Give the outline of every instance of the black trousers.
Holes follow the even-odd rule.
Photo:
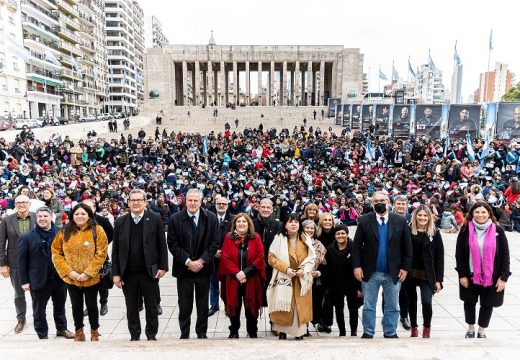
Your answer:
[[[144,301],[146,316],[146,322],[145,333],[148,338],[155,338],[157,334],[158,330],[157,298],[156,297],[158,284],[157,280],[150,277],[145,271],[139,272],[125,273],[123,280],[124,284],[123,289],[127,311],[128,328],[131,336],[135,338],[139,337],[141,333],[141,325],[139,315],[139,299],[144,296]]]
[[[156,290],[156,294],[157,304],[159,305],[161,302],[160,288],[159,285],[157,285]],[[143,306],[144,301],[143,300],[143,296],[140,295],[139,298],[139,307]],[[158,284],[159,280],[157,279],[155,279],[157,282]]]
[[[324,297],[323,298],[321,310],[321,324],[329,326],[331,326],[333,322],[333,301],[330,295],[330,293],[325,293]]]
[[[322,316],[323,302],[325,294],[325,286],[317,284],[315,279],[312,288],[312,298],[313,314],[312,325],[320,324],[322,321]]]
[[[340,335],[344,335],[346,332],[344,314],[344,298],[346,297],[349,314],[349,322],[351,333],[352,334],[356,333],[358,325],[359,319],[358,309],[359,300],[355,294],[349,294],[339,297],[334,297],[333,305],[335,309],[336,321],[337,322]]]
[[[101,305],[105,305],[108,303],[108,299],[109,291],[108,289],[99,289],[99,302]]]
[[[181,336],[189,336],[191,321],[191,315],[193,308],[193,302],[194,290],[195,292],[195,299],[197,311],[197,318],[195,330],[198,335],[206,335],[208,324],[208,310],[210,276],[205,277],[194,277],[178,278],[177,281],[178,299],[179,313],[179,324],[181,332]]]
[[[67,288],[65,283],[60,279],[49,279],[46,285],[43,289],[30,291],[32,302],[34,325],[35,330],[39,338],[44,338],[48,336],[48,323],[46,317],[46,309],[48,301],[52,298],[53,306],[53,316],[57,331],[62,331],[67,329],[67,322],[65,312],[65,305],[67,294]]]
[[[97,296],[99,289],[99,283],[89,287],[80,287],[68,284],[67,286],[72,306],[72,310],[75,328],[76,331],[84,327],[83,303],[85,302],[88,312],[88,316],[91,330],[97,330],[99,327],[99,314],[97,304]]]
[[[407,292],[408,298],[410,321],[412,327],[418,327],[417,320],[417,302],[418,300],[416,288],[420,286],[421,296],[421,303],[422,307],[423,323],[424,327],[429,328],[431,327],[432,311],[432,305],[433,291],[429,284],[427,280],[408,279],[402,284]]]
[[[242,303],[243,301],[245,304],[245,286],[239,286],[238,291],[238,301],[235,316],[230,318],[231,325],[229,326],[230,334],[238,334],[241,325],[240,318]],[[256,335],[258,330],[257,325],[258,321],[257,317],[253,316],[247,308],[245,308],[246,324],[247,333],[251,335],[253,334]]]

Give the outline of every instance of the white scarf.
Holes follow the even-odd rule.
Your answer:
[[[274,268],[266,294],[268,305],[268,313],[278,311],[287,312],[291,312],[292,294],[292,280],[288,275]],[[300,278],[301,287],[300,296],[304,296],[312,287],[313,280],[311,272],[314,267],[315,251],[312,245],[312,241],[309,237],[305,235],[305,243],[308,248],[308,255],[300,264],[299,269],[304,269],[304,276]],[[277,234],[274,238],[269,250],[281,261],[290,264],[289,256],[288,241],[287,237],[281,234]]]

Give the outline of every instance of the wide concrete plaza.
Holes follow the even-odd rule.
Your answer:
[[[303,356],[307,359],[357,359],[370,358],[419,359],[433,358],[438,359],[518,359],[520,347],[520,283],[518,275],[520,271],[520,233],[508,233],[511,257],[511,276],[506,287],[505,304],[494,311],[486,339],[463,339],[466,329],[463,313],[463,305],[458,296],[458,281],[455,266],[454,252],[456,236],[452,234],[444,234],[445,254],[445,270],[444,289],[434,297],[433,316],[431,339],[410,338],[409,332],[398,326],[399,339],[384,339],[380,324],[381,314],[379,305],[376,335],[371,341],[353,337],[339,338],[335,322],[331,334],[318,333],[311,327],[312,336],[299,343],[293,340],[281,341],[271,335],[268,322],[264,313],[259,322],[259,339],[247,339],[244,318],[239,340],[227,340],[229,322],[222,310],[209,319],[208,340],[179,340],[179,333],[176,281],[169,273],[160,281],[163,311],[157,342],[130,342],[122,291],[115,288],[110,291],[108,315],[100,318],[101,341],[97,343],[75,343],[71,340],[54,338],[55,330],[52,318],[52,308],[50,302],[47,313],[50,328],[48,340],[38,340],[33,328],[30,297],[27,293],[28,309],[28,327],[18,336],[13,331],[16,321],[11,284],[8,279],[0,279],[0,357],[9,359],[38,357],[53,359],[73,358],[78,359],[149,359],[170,354],[201,359],[296,359]],[[74,330],[69,300],[66,305],[69,329]],[[144,311],[140,317],[144,329]],[[192,338],[194,334],[195,316],[192,325]],[[357,333],[362,334],[361,321]]]

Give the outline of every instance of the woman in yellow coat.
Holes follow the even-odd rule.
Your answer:
[[[303,340],[303,336],[307,331],[306,323],[312,321],[312,288],[313,278],[311,273],[314,268],[315,252],[310,238],[302,234],[298,216],[290,213],[283,225],[281,233],[276,235],[270,247],[268,261],[273,268],[273,274],[267,290],[268,309],[273,326],[273,330],[279,332],[279,340],[286,339],[288,333],[298,340]]]
[[[83,329],[84,325],[83,305],[84,301],[87,307],[91,332],[91,341],[98,341],[99,315],[97,304],[97,296],[100,279],[100,271],[106,258],[108,244],[107,237],[102,227],[96,224],[95,217],[89,206],[79,202],[72,210],[69,223],[64,226],[57,234],[52,244],[52,260],[58,274],[67,285],[72,307],[75,329],[75,341],[86,341]]]

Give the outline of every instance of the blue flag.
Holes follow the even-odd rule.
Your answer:
[[[388,80],[386,76],[381,70],[380,68],[379,71],[379,78],[380,80],[384,80],[384,81]]]
[[[366,149],[366,158],[370,161],[374,160],[375,156],[375,152],[371,145],[371,140],[370,136],[367,140]]]
[[[493,38],[492,40],[493,34],[493,29],[491,29],[489,37],[489,51],[493,50]]]
[[[431,56],[430,52],[429,50],[428,59],[428,66],[430,70],[435,71],[436,69],[435,65]]]
[[[461,64],[461,60],[459,55],[457,51],[457,41],[455,42],[454,53],[454,61],[456,66],[457,64],[457,66]]]
[[[469,161],[473,162],[475,159],[475,155],[474,150],[472,146],[472,142],[471,137],[469,131],[466,135],[466,148]]]
[[[413,77],[416,77],[416,75],[410,62],[410,57],[408,60],[408,69],[409,73],[411,73]]]
[[[398,75],[398,71],[395,68],[394,63],[392,63],[392,78],[394,79],[398,79],[399,73]]]
[[[202,153],[202,155],[206,155],[208,151],[208,137],[207,134],[204,138]]]

